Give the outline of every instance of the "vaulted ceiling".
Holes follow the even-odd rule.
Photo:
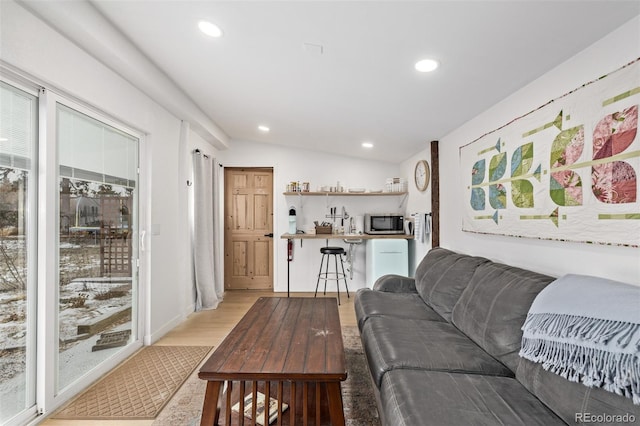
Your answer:
[[[129,1],[91,0],[92,4],[150,60],[166,74],[231,140],[248,140],[314,149],[352,156],[399,162],[426,147],[426,142],[440,138],[639,14],[640,2],[634,1],[275,1]],[[224,36],[213,39],[199,32],[197,23],[205,19],[221,27]],[[421,74],[414,69],[415,62],[428,56],[441,64],[435,72]],[[367,140],[375,146],[366,150],[360,145]],[[259,124],[270,127],[268,134],[257,129]]]

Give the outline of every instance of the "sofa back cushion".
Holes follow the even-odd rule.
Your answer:
[[[526,359],[522,359],[516,372],[516,379],[568,424],[585,423],[614,424],[634,423],[640,420],[640,405],[634,405],[631,399],[599,388],[590,388],[581,383],[570,381],[561,376],[543,369],[542,364],[534,363]],[[597,422],[597,416],[609,416]]]
[[[446,320],[451,322],[451,314],[454,306],[469,283],[477,266],[483,263],[489,262],[488,259],[460,254],[443,248],[433,248],[425,257],[419,265],[415,274],[415,281],[416,289],[424,301]]]
[[[555,278],[526,270],[498,263],[488,262],[478,266],[471,280],[453,309],[451,322],[486,351],[515,372],[520,359],[518,354],[521,345],[522,333],[521,329],[529,309],[537,294]]]

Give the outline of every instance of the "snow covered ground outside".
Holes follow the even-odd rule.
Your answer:
[[[130,307],[132,302],[131,278],[116,278],[112,279],[100,277],[100,248],[91,237],[79,242],[67,242],[60,245],[59,325],[58,332],[59,351],[58,370],[59,389],[67,386],[121,349],[123,347],[91,351],[102,332],[131,329],[131,317],[126,317],[94,335],[78,336],[78,326],[98,317],[121,311],[125,307]],[[27,303],[37,296],[22,289],[0,290],[0,423],[25,406],[25,389],[27,377],[33,377],[26,372],[26,347],[31,339],[27,330],[27,322],[36,318],[27,318]],[[26,280],[27,274],[23,240],[3,238],[2,243],[6,252],[13,256],[14,270]],[[12,279],[7,259],[0,259],[0,273],[5,283]]]

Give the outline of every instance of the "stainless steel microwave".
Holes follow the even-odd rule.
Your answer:
[[[364,232],[367,234],[404,234],[404,218],[402,215],[390,214],[365,214],[364,221]]]

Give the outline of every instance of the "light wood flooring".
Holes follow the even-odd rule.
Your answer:
[[[217,347],[226,336],[259,297],[286,297],[286,293],[275,293],[268,291],[257,291],[238,290],[226,292],[223,302],[214,310],[203,311],[191,314],[188,318],[155,343],[155,345],[176,346],[212,346]],[[129,420],[123,421],[101,420],[67,420],[47,419],[40,424],[46,426],[148,426],[152,424],[154,420]],[[343,327],[357,325],[353,303],[353,293],[349,299],[342,291],[340,295],[341,303],[339,307],[340,320]],[[291,293],[291,297],[313,297],[314,293]],[[336,297],[336,293],[327,293],[327,297]]]

